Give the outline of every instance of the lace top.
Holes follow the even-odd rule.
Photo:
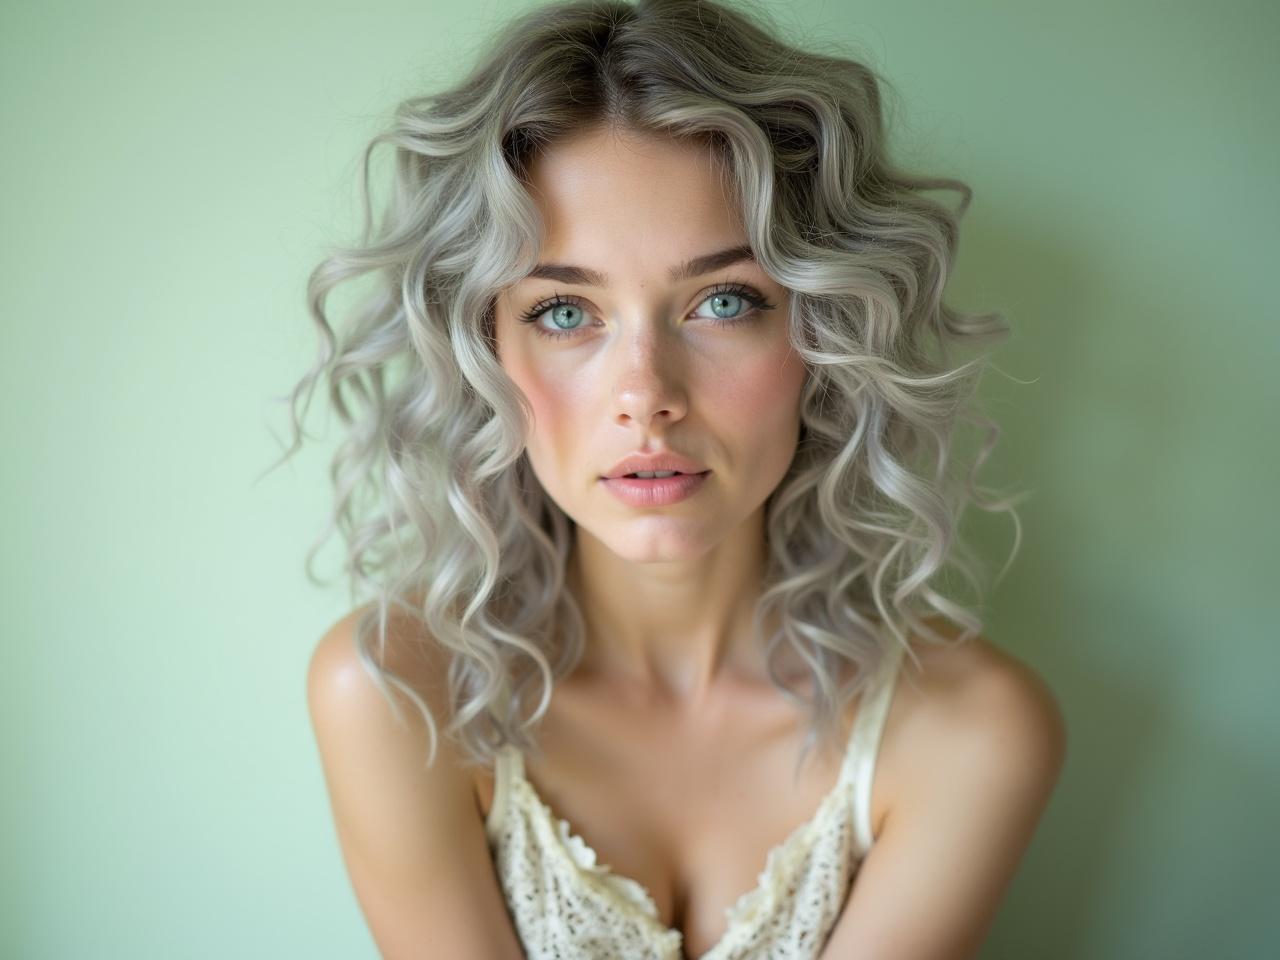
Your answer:
[[[653,897],[643,885],[597,862],[597,853],[543,802],[524,774],[523,755],[509,743],[499,751],[495,764],[494,796],[485,827],[507,907],[528,960],[684,960],[682,931],[663,925]],[[872,844],[870,798],[875,760],[902,653],[893,644],[859,705],[836,785],[820,803],[815,814],[770,851],[756,885],[726,910],[727,927],[721,939],[697,960],[808,960],[818,957],[842,909],[854,873]]]

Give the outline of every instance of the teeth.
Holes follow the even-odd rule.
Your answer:
[[[652,471],[650,472],[638,472],[634,474],[635,477],[647,479],[656,478],[664,478],[673,476],[679,471]]]

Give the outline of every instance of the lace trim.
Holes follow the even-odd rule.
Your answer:
[[[725,910],[726,928],[720,939],[697,960],[715,960],[740,945],[754,933],[753,926],[766,919],[779,904],[789,884],[782,879],[793,877],[812,848],[813,835],[828,828],[833,808],[847,812],[851,803],[851,782],[842,774],[836,786],[823,798],[814,814],[769,851],[755,886],[742,894]],[[524,776],[513,776],[512,788],[517,786],[522,801],[539,811],[559,842],[556,846],[571,863],[580,868],[583,879],[616,898],[624,906],[642,915],[665,947],[680,947],[683,942],[683,931],[663,925],[655,900],[643,884],[613,870],[599,859],[597,852],[580,836],[575,833],[567,819],[556,816]]]
[[[891,655],[884,661],[881,682],[869,688],[857,713],[836,785],[821,801],[812,815],[769,851],[755,885],[724,910],[726,923],[722,936],[697,960],[732,960],[749,955],[741,948],[757,949],[771,920],[787,908],[783,900],[808,881],[801,872],[823,842],[833,847],[816,855],[826,862],[827,890],[842,902],[849,884],[871,846],[869,811],[859,809],[860,804],[869,805],[871,779],[883,722],[894,689],[899,657]],[[600,862],[598,853],[574,830],[567,819],[556,816],[525,775],[523,756],[509,744],[499,751],[500,767],[487,826],[491,842],[500,842],[512,810],[522,809],[527,827],[543,839],[527,838],[535,846],[552,846],[582,892],[605,898],[600,907],[615,907],[631,918],[631,935],[651,941],[648,946],[670,960],[682,959],[683,931],[663,925],[655,900],[644,885]],[[840,864],[833,873],[829,864]]]
[[[727,924],[724,934],[700,960],[715,960],[727,951],[738,948],[754,931],[754,927],[769,917],[778,906],[789,886],[785,879],[795,876],[813,846],[814,835],[827,828],[832,807],[840,800],[839,809],[847,809],[849,802],[849,783],[843,781],[823,799],[814,815],[768,852],[764,867],[758,876],[756,886],[742,894],[725,912]]]
[[[599,861],[597,852],[573,831],[568,821],[555,815],[548,804],[543,801],[526,778],[514,776],[510,788],[518,791],[517,796],[508,797],[509,803],[518,799],[528,807],[540,811],[544,825],[548,825],[559,842],[553,845],[569,862],[572,867],[581,868],[578,875],[590,886],[610,896],[624,908],[640,916],[663,938],[663,948],[678,949],[684,939],[681,931],[663,927],[656,904],[648,890],[639,882],[613,871],[610,866]]]

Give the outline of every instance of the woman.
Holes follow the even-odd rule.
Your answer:
[[[1010,501],[979,501],[971,474],[957,474],[950,447],[981,367],[951,362],[950,351],[1004,335],[998,315],[966,316],[941,302],[960,216],[920,193],[964,184],[902,173],[887,160],[877,78],[861,64],[785,46],[775,28],[706,1],[546,5],[512,22],[470,76],[449,91],[404,102],[386,139],[396,146],[395,184],[376,235],[327,259],[312,277],[312,303],[327,349],[293,398],[325,372],[351,437],[336,457],[337,519],[349,540],[352,577],[377,596],[332,627],[310,660],[309,703],[343,855],[375,940],[386,958],[961,958],[975,955],[1055,785],[1066,747],[1061,713],[1049,688],[1026,666],[981,636],[979,618],[933,589],[945,564],[957,561],[956,531],[964,502],[1011,512]],[[330,289],[365,272],[379,280],[340,344],[323,309]],[[362,523],[354,518],[362,481],[383,505]],[[343,386],[365,406],[352,413]]]

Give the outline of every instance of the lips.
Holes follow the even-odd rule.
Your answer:
[[[611,477],[605,479],[668,479],[672,476],[680,476],[699,475],[709,471],[700,471],[692,473],[682,471],[657,470],[653,471],[641,471],[625,474],[620,477]],[[654,474],[665,474],[669,476],[664,477],[654,476]]]
[[[704,486],[711,471],[687,474],[679,473],[671,477],[643,478],[624,476],[613,478],[602,478],[602,484],[620,501],[632,507],[661,507],[677,503],[691,497]]]
[[[601,479],[612,480],[638,473],[669,472],[673,471],[686,475],[697,475],[709,472],[702,464],[673,451],[650,453],[637,453],[624,458],[612,467]]]

